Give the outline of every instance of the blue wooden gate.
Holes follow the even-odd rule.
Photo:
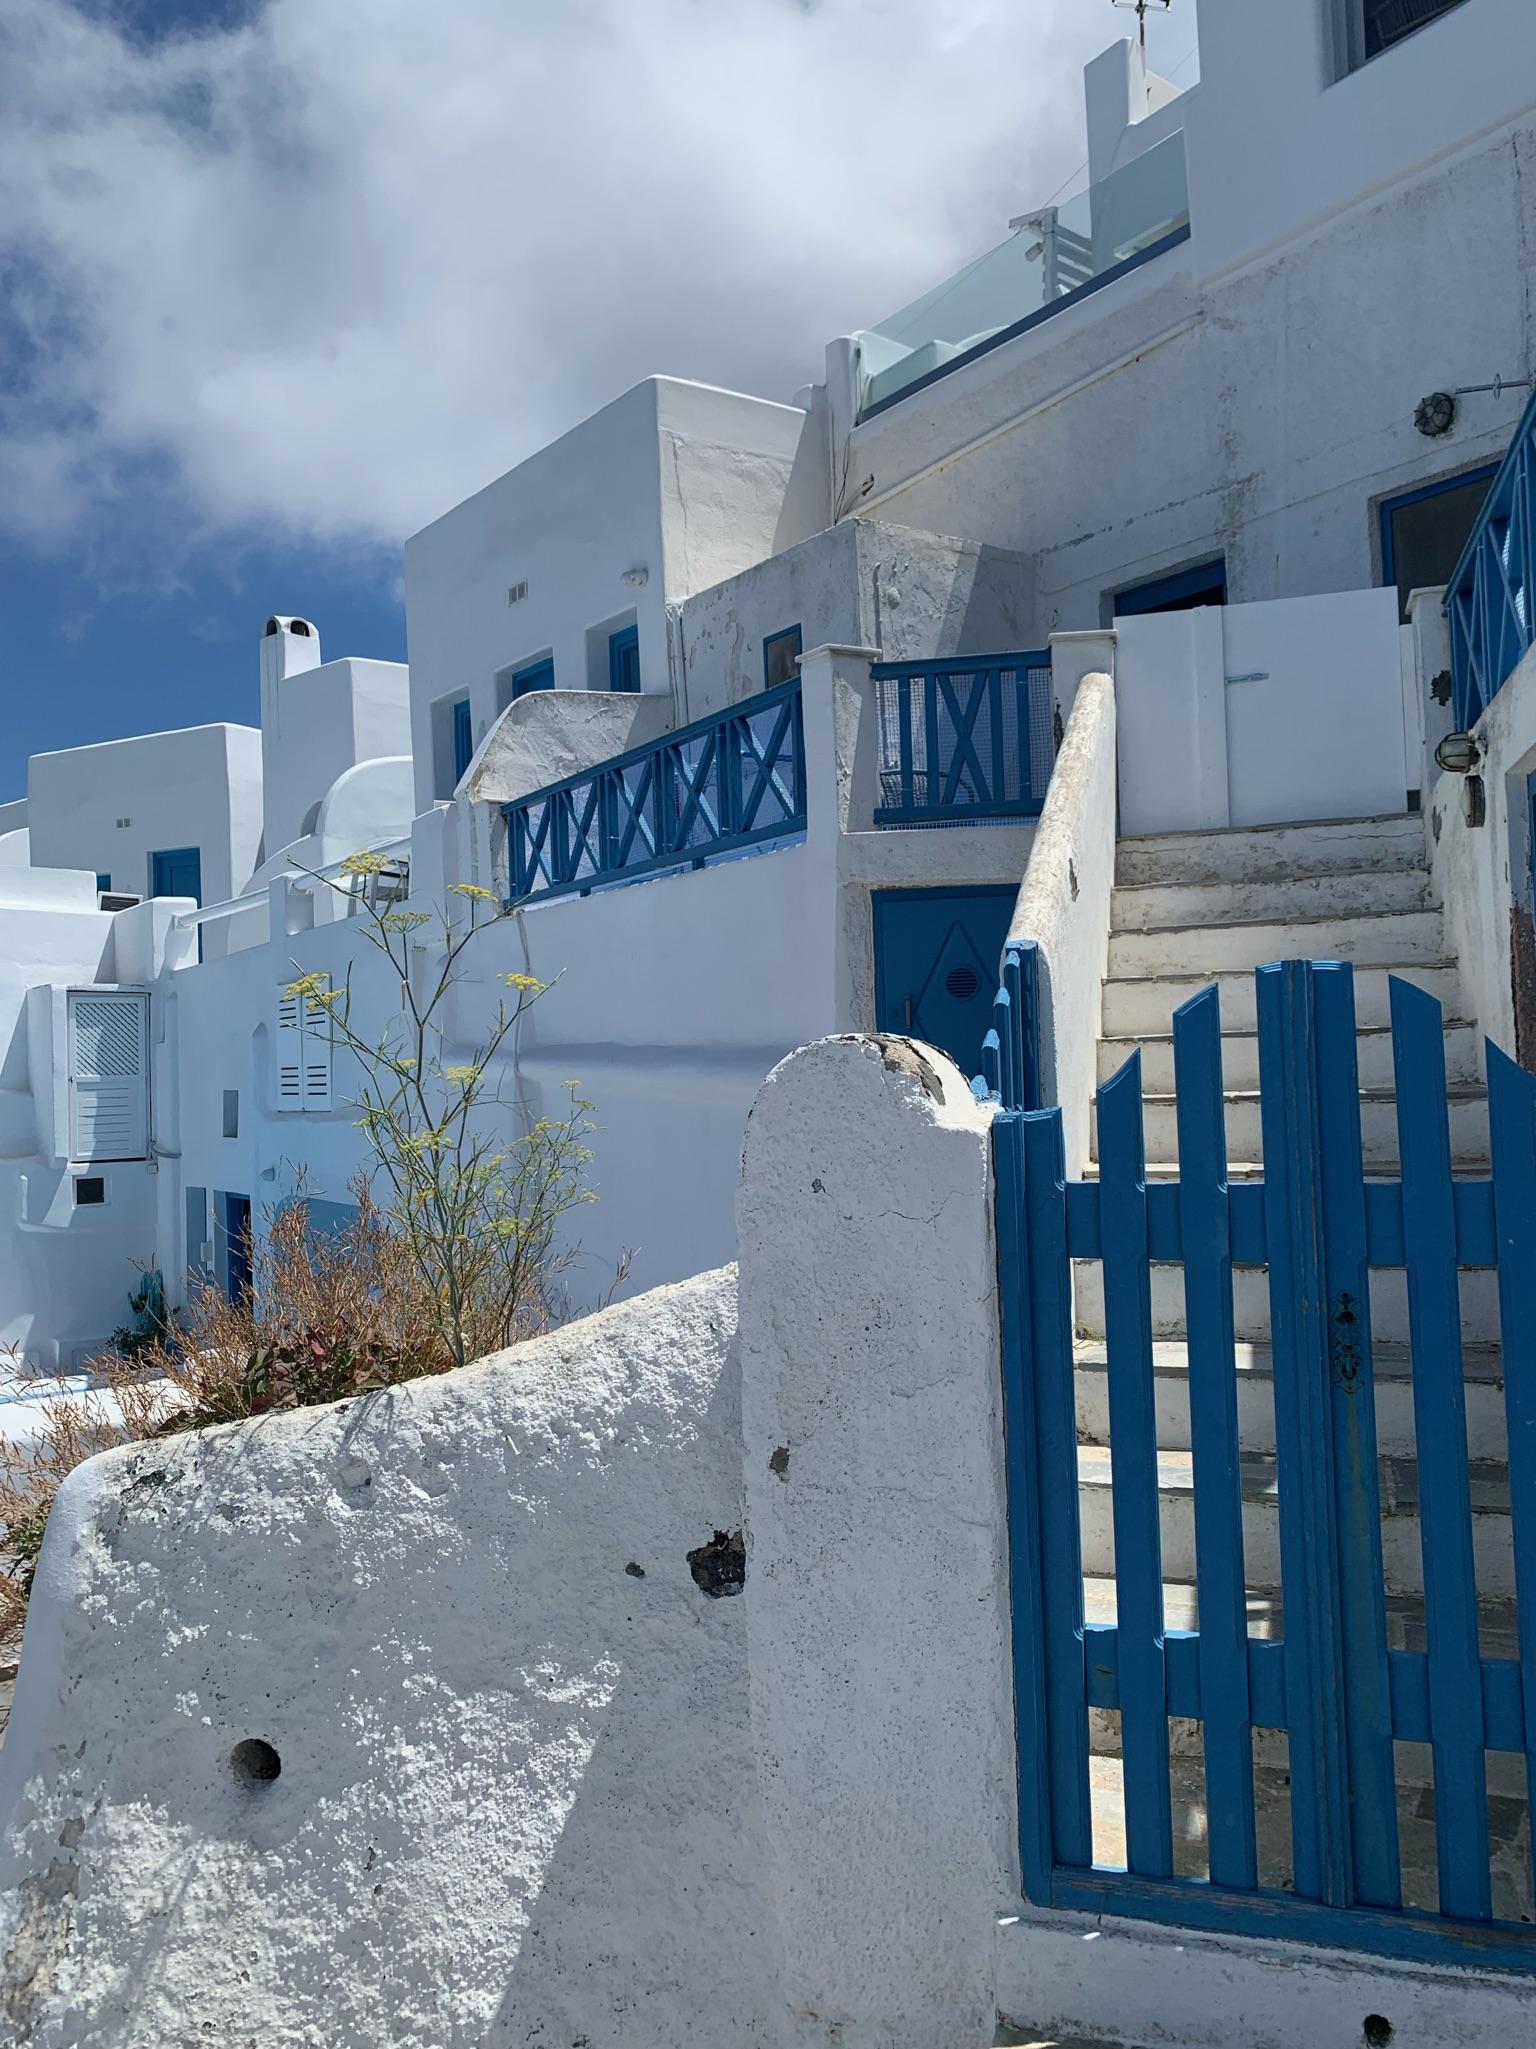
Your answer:
[[[1523,1753],[1527,1794],[1536,1794],[1536,1078],[1488,1045],[1491,1170],[1484,1179],[1453,1177],[1441,1007],[1427,993],[1394,977],[1390,1002],[1401,1167],[1394,1178],[1364,1172],[1352,969],[1340,963],[1289,961],[1257,970],[1264,1179],[1228,1180],[1217,990],[1197,995],[1174,1016],[1179,1179],[1150,1181],[1145,1170],[1139,1053],[1098,1090],[1100,1179],[1067,1181],[1060,1111],[1028,1108],[1037,1067],[1029,1043],[1031,950],[1010,948],[979,1093],[1001,1104],[994,1124],[1024,1893],[1034,1903],[1347,1946],[1396,1957],[1536,1969],[1536,1928],[1494,1917],[1486,1753]],[[1481,1639],[1462,1343],[1462,1268],[1496,1268],[1508,1439],[1510,1571],[1517,1615],[1516,1656],[1489,1656]],[[1396,1646],[1388,1625],[1373,1365],[1371,1272],[1404,1269],[1423,1574],[1422,1648]],[[1279,1520],[1280,1625],[1268,1638],[1249,1631],[1233,1269],[1267,1268]],[[1153,1267],[1182,1267],[1192,1462],[1196,1628],[1166,1626],[1154,1366]],[[1074,1370],[1073,1261],[1102,1264],[1115,1576],[1113,1623],[1085,1616]],[[1431,1746],[1439,1904],[1426,1912],[1404,1904],[1395,1743]],[[1285,1889],[1263,1880],[1255,1832],[1255,1730],[1285,1731],[1290,1771],[1291,1878]],[[1204,1774],[1206,1877],[1177,1873],[1170,1788],[1170,1717],[1198,1722]],[[1124,1868],[1094,1861],[1090,1711],[1118,1710],[1124,1810]]]

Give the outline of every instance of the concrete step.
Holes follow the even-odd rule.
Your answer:
[[[1103,984],[1101,1030],[1109,1038],[1169,1033],[1173,1013],[1179,1006],[1213,984],[1218,988],[1222,1023],[1226,1031],[1253,1032],[1256,1027],[1256,994],[1252,967],[1200,970],[1191,965],[1176,971],[1111,975]],[[1382,1029],[1390,1024],[1389,979],[1395,973],[1439,999],[1448,1018],[1465,1015],[1455,960],[1444,958],[1357,967],[1353,977],[1357,1025]]]
[[[1116,881],[1128,886],[1165,882],[1259,881],[1315,875],[1331,868],[1386,870],[1423,867],[1427,856],[1426,824],[1422,814],[1400,814],[1392,816],[1122,838],[1117,846]]]
[[[1423,1576],[1416,1465],[1409,1459],[1380,1459],[1384,1585],[1390,1594],[1423,1595]],[[1513,1602],[1514,1580],[1507,1476],[1501,1466],[1475,1462],[1470,1467],[1474,1556],[1479,1595],[1491,1601]],[[1274,1457],[1250,1452],[1242,1460],[1244,1569],[1248,1584],[1273,1587],[1281,1582],[1277,1470]],[[1187,1450],[1158,1453],[1158,1487],[1163,1577],[1177,1581],[1195,1580],[1193,1461]],[[1084,1575],[1104,1577],[1115,1571],[1110,1448],[1083,1444],[1078,1451],[1079,1502]]]
[[[1107,1081],[1137,1049],[1142,1053],[1143,1089],[1149,1094],[1171,1094],[1176,1086],[1172,1034],[1166,1032],[1101,1038],[1098,1049],[1098,1079]],[[1481,1037],[1472,1023],[1449,1022],[1445,1035],[1448,1080],[1453,1087],[1480,1087],[1484,1080]],[[1391,1030],[1381,1025],[1357,1032],[1357,1056],[1361,1089],[1368,1091],[1390,1091],[1394,1083]],[[1239,1092],[1255,1091],[1259,1085],[1258,1039],[1255,1032],[1227,1032],[1222,1037],[1223,1079],[1228,1090]]]
[[[1376,915],[1432,907],[1428,872],[1422,868],[1393,870],[1347,869],[1268,880],[1197,883],[1182,881],[1117,887],[1113,894],[1111,925],[1115,932],[1230,923]]]
[[[1281,922],[1265,921],[1111,933],[1108,962],[1110,976],[1206,974],[1246,970],[1288,958],[1328,959],[1380,967],[1410,963],[1435,964],[1446,957],[1443,919],[1440,910],[1416,910],[1356,918],[1337,917]]]
[[[1499,1345],[1497,1275],[1492,1269],[1466,1269],[1459,1276],[1463,1344],[1487,1348]],[[1374,1344],[1405,1346],[1409,1338],[1406,1277],[1404,1269],[1374,1269],[1369,1280],[1372,1334]],[[1232,1270],[1235,1335],[1243,1341],[1264,1344],[1270,1339],[1267,1269],[1243,1265]],[[1153,1339],[1185,1340],[1183,1268],[1159,1263],[1150,1268]],[[1102,1263],[1097,1260],[1073,1262],[1075,1325],[1080,1337],[1103,1340],[1105,1333]]]
[[[1489,1157],[1486,1094],[1480,1089],[1454,1089],[1448,1092],[1453,1156],[1469,1173]],[[1396,1097],[1378,1092],[1360,1097],[1363,1158],[1367,1167],[1395,1167],[1399,1160]],[[1262,1109],[1258,1091],[1229,1093],[1225,1098],[1225,1120],[1229,1158],[1246,1162],[1262,1161]],[[1143,1094],[1143,1124],[1146,1155],[1149,1161],[1172,1164],[1178,1157],[1177,1106],[1174,1096]],[[1097,1161],[1097,1104],[1092,1107],[1093,1157]]]
[[[1508,1456],[1501,1355],[1495,1348],[1469,1348],[1463,1357],[1469,1453],[1475,1459],[1499,1464]],[[1410,1358],[1405,1347],[1373,1343],[1372,1371],[1378,1451],[1385,1456],[1412,1457],[1416,1444]],[[1246,1341],[1235,1346],[1234,1359],[1240,1446],[1246,1451],[1274,1454],[1276,1443],[1271,1351],[1268,1346]],[[1154,1345],[1154,1397],[1158,1445],[1165,1450],[1189,1450],[1191,1442],[1187,1344],[1178,1340],[1161,1340]],[[1075,1401],[1079,1438],[1086,1443],[1104,1445],[1110,1440],[1107,1350],[1101,1341],[1080,1342],[1075,1351]]]

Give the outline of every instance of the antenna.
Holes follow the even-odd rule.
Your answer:
[[[1146,43],[1146,17],[1149,6],[1160,6],[1165,13],[1171,5],[1171,0],[1112,0],[1112,5],[1118,8],[1133,7],[1138,16],[1138,31],[1141,54],[1145,59]]]

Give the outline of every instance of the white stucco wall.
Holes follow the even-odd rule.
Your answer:
[[[1060,636],[1052,645],[1057,700],[1070,702],[1062,743],[1010,924],[1009,941],[1033,941],[1038,949],[1040,1084],[1042,1104],[1061,1106],[1067,1174],[1080,1175],[1089,1156],[1103,977],[1107,968],[1115,864],[1117,695],[1111,635]]]
[[[774,1884],[784,1928],[785,1994],[796,2044],[878,2049],[900,2042],[936,2049],[990,2049],[995,2014],[992,1912],[1012,1888],[1013,1762],[989,1120],[952,1062],[911,1040],[847,1038],[804,1047],[770,1077],[756,1101],[745,1139],[740,1192],[743,1428],[748,1523],[747,1608],[752,1715]]]
[[[375,759],[409,757],[411,750],[409,671],[404,664],[345,657],[270,680],[264,678],[261,737],[264,771],[263,847],[267,860],[316,827],[319,808],[339,778],[357,765]],[[413,809],[409,797],[390,806],[405,830]],[[249,868],[227,895],[234,895],[249,877]]]
[[[501,710],[506,692],[498,674],[552,656],[557,688],[607,687],[607,634],[626,624],[637,625],[643,689],[670,692],[667,607],[826,523],[824,459],[798,455],[807,417],[803,411],[662,377],[638,385],[411,538],[404,549],[418,811],[451,793],[451,740],[445,743],[445,707],[468,695],[477,746]],[[527,594],[509,604],[509,590],[524,582]]]
[[[798,624],[804,650],[827,644],[870,647],[884,659],[920,659],[962,653],[1014,650],[1035,645],[1032,565],[1005,550],[857,518],[841,522],[690,599],[681,609],[678,638],[688,717],[699,717],[764,689],[763,639]]]
[[[1480,1031],[1512,1055],[1517,1052],[1511,918],[1516,911],[1528,916],[1534,909],[1526,779],[1536,771],[1536,651],[1532,651],[1505,683],[1474,728],[1482,756],[1478,768],[1486,800],[1486,820],[1480,827],[1469,824],[1466,814],[1466,777],[1442,772],[1435,781],[1428,800],[1432,877],[1458,957],[1463,994]],[[1533,1049],[1521,1049],[1528,1063]]]
[[[141,895],[150,893],[152,852],[196,846],[201,850],[203,901],[211,903],[233,896],[254,868],[261,831],[262,735],[255,727],[213,724],[33,755],[29,763],[28,817],[32,860],[40,867],[75,868],[111,874],[113,889]]]
[[[29,869],[0,869],[0,1218],[0,1351],[34,1367],[73,1366],[80,1351],[95,1349],[126,1316],[140,1263],[154,1264],[157,1242],[154,1169],[143,1163],[115,1163],[99,1168],[108,1185],[105,1205],[76,1208],[70,1167],[55,1134],[67,1130],[63,1047],[48,1021],[64,1004],[45,985],[63,988],[116,979],[112,915],[98,911],[94,878],[88,872]]]
[[[51,1525],[0,1770],[0,1928],[7,1957],[0,1992],[11,2043],[150,2049],[208,2034],[288,2049],[321,2041],[365,2049],[585,2041],[593,2049],[672,2049],[689,2040],[760,2049],[775,2041],[778,1949],[748,1728],[745,1602],[702,1592],[687,1556],[742,1520],[733,1273],[726,1271],[623,1307],[466,1371],[355,1403],[109,1455],[71,1479]],[[241,1781],[231,1754],[251,1737],[276,1747],[282,1775],[266,1784]]]
[[[1528,374],[1536,339],[1520,253],[1536,241],[1536,184],[1525,170],[1536,147],[1536,83],[1522,55],[1529,28],[1518,0],[1471,0],[1336,85],[1321,68],[1321,5],[1278,8],[1244,0],[1201,19],[1201,84],[1186,108],[1193,239],[867,422],[848,435],[845,510],[1014,549],[1037,559],[1040,631],[1098,627],[1117,588],[1225,553],[1230,597],[1239,602],[1362,588],[1380,581],[1379,499],[1500,456],[1523,402],[1520,389],[1464,398],[1452,433],[1430,442],[1413,428],[1414,406],[1427,392]],[[846,348],[829,350],[828,379],[846,385]],[[844,436],[849,397],[829,387]]]

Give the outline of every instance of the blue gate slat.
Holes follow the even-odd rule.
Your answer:
[[[1040,1557],[1047,1618],[1044,1649],[1054,1841],[1057,1862],[1075,1867],[1092,1864],[1092,1842],[1077,1458],[1071,1274],[1067,1250],[1064,1137],[1060,1110],[1049,1110],[1023,1117],[1028,1284],[1041,1521]]]
[[[1348,1811],[1342,1646],[1334,1568],[1336,1551],[1321,1207],[1315,1031],[1308,962],[1288,961],[1259,969],[1256,975],[1266,1227],[1278,1465],[1282,1588],[1287,1647],[1287,1711],[1294,1883],[1297,1894],[1340,1908],[1350,1902],[1349,1836],[1342,1822]]]
[[[1173,1018],[1180,1176],[1177,1186],[1181,1214],[1196,1545],[1199,1692],[1203,1725],[1209,1869],[1212,1882],[1249,1889],[1258,1882],[1248,1678],[1241,1472],[1218,990],[1214,986],[1182,1005]],[[1167,1642],[1170,1699],[1176,1655],[1172,1637]]]
[[[1523,1736],[1529,1805],[1536,1812],[1536,1079],[1489,1042],[1486,1047],[1493,1182],[1499,1252],[1499,1300],[1520,1669],[1522,1677]]]
[[[1165,1877],[1172,1873],[1172,1815],[1164,1658],[1159,1486],[1146,1212],[1140,1052],[1097,1092],[1103,1275],[1106,1326],[1126,1845],[1130,1870],[1144,1877]]]
[[[1491,1916],[1487,1791],[1460,1311],[1442,1011],[1435,998],[1394,975],[1389,982],[1407,1269],[1420,1522],[1425,1592],[1440,1912],[1481,1921]]]
[[[1247,1686],[1254,1726],[1285,1728],[1284,1642],[1249,1638],[1246,1644]],[[1167,1714],[1195,1720],[1203,1719],[1198,1632],[1167,1631],[1165,1635],[1165,1677]],[[1084,1632],[1088,1706],[1114,1710],[1120,1708],[1118,1629],[1113,1625],[1089,1624]]]
[[[1326,1297],[1339,1622],[1345,1695],[1345,1729],[1350,1790],[1348,1820],[1354,1901],[1392,1909],[1401,1904],[1392,1714],[1387,1645],[1371,1331],[1369,1271],[1353,972],[1348,963],[1313,963],[1309,974],[1315,1021],[1320,1182]]]
[[[1482,1709],[1486,1749],[1518,1753],[1526,1751],[1524,1696],[1520,1665],[1515,1659],[1485,1658],[1481,1661]],[[1394,1736],[1399,1740],[1429,1743],[1432,1735],[1429,1660],[1425,1652],[1394,1651],[1389,1653]]]
[[[1022,1887],[1027,1898],[1040,1903],[1050,1899],[1052,1790],[1048,1775],[1049,1744],[1043,1650],[1047,1625],[1041,1569],[1038,1446],[1028,1306],[1023,1137],[1019,1116],[1010,1114],[996,1117],[992,1126],[995,1167],[999,1286],[1016,1732],[1020,1769],[1018,1822]]]

